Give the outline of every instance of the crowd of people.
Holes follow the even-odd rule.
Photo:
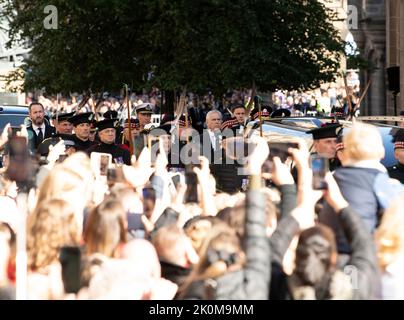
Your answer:
[[[46,107],[39,101],[30,103],[28,125],[13,133],[6,127],[0,138],[3,157],[0,181],[0,300],[21,297],[21,287],[26,289],[25,299],[128,299],[132,300],[177,299],[318,299],[404,299],[404,210],[404,130],[397,128],[394,137],[396,167],[386,168],[380,163],[386,152],[379,132],[372,125],[357,123],[345,134],[337,122],[308,131],[314,142],[312,151],[304,140],[298,139],[284,151],[285,157],[274,153],[264,138],[253,134],[246,139],[248,121],[264,120],[271,117],[292,115],[290,109],[263,105],[250,111],[235,95],[229,95],[231,102],[227,108],[214,106],[210,96],[199,106],[189,103],[185,114],[163,115],[158,128],[150,128],[151,115],[158,112],[158,101],[137,101],[135,105],[136,117],[119,121],[122,110],[119,100],[105,104],[96,117],[90,104],[78,112],[73,104],[58,108]],[[310,164],[313,156],[323,159],[329,169],[319,187]],[[16,258],[26,252],[26,266],[17,266],[23,260]],[[21,210],[21,197],[26,193],[25,209]],[[21,284],[23,271],[27,272],[26,283]],[[17,246],[16,239],[23,239],[25,244]]]

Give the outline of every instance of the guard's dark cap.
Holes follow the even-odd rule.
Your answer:
[[[233,117],[227,120],[222,123],[221,130],[225,130],[225,129],[229,128],[231,129],[236,127],[240,125],[238,121],[235,117]]]
[[[139,129],[140,127],[139,120],[137,119],[130,119],[131,128],[134,129]],[[129,128],[129,122],[127,119],[124,123],[124,128]]]
[[[69,118],[73,117],[74,113],[75,112],[71,112],[67,113],[64,113],[54,114],[52,117],[53,120],[57,120],[59,122],[67,121],[71,122],[69,120]]]
[[[258,108],[254,108],[251,112],[251,116],[252,120],[256,120],[259,119],[260,115],[262,120],[269,120],[272,110],[272,108],[268,106],[262,106],[261,109],[261,113],[260,113]]]
[[[279,109],[275,110],[271,115],[271,118],[286,117],[287,117],[291,116],[291,111],[287,109]]]
[[[56,145],[59,141],[63,140],[64,144],[67,147],[65,148],[74,147],[75,143],[73,135],[65,134],[56,134],[51,137],[46,139],[40,143],[37,149],[37,153],[41,155],[42,156],[47,156],[49,153],[49,148],[52,144],[52,146]]]
[[[404,129],[399,129],[395,134],[393,139],[394,145],[394,149],[404,149]]]
[[[153,114],[153,110],[150,104],[151,103],[145,103],[143,104],[142,104],[136,107],[136,112],[137,114],[142,113],[144,113]]]
[[[106,119],[114,119],[118,117],[118,112],[114,110],[110,110],[106,111],[103,115],[103,118]]]
[[[95,123],[95,127],[98,128],[98,131],[101,131],[105,129],[112,128],[116,129],[117,119],[105,119],[101,121]]]
[[[331,124],[326,124],[319,128],[313,129],[309,131],[306,132],[306,134],[312,134],[314,140],[324,139],[329,138],[336,138],[339,136],[340,132],[342,129],[342,125],[333,123]]]
[[[75,126],[76,126],[83,123],[91,123],[93,120],[94,115],[92,112],[89,112],[85,113],[81,113],[71,117],[67,120],[71,123]]]

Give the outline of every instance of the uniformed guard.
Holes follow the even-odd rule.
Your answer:
[[[73,125],[69,120],[74,114],[74,112],[69,112],[71,113],[56,114],[52,117],[52,121],[57,133],[63,134],[67,134],[71,135],[73,132]]]
[[[262,106],[261,111],[262,112],[259,112],[259,108],[257,107],[252,110],[250,116],[252,121],[259,120],[260,120],[260,116],[262,120],[269,120],[272,112],[272,108],[268,106]]]
[[[108,109],[110,110],[106,111],[103,115],[103,119],[117,119],[118,117],[118,112],[115,110]],[[117,136],[116,143],[121,145],[122,141],[121,139],[123,131],[122,125],[121,127],[119,124],[118,122],[116,129],[116,138]]]
[[[395,135],[393,139],[394,145],[394,153],[395,157],[398,161],[397,164],[387,169],[390,177],[399,180],[403,185],[404,183],[404,129],[400,129]]]
[[[153,113],[153,110],[150,104],[151,103],[145,103],[136,107],[136,110],[135,108],[137,118],[139,121],[140,129],[141,131],[146,129],[145,127],[149,124],[151,123],[151,117]]]
[[[81,113],[69,118],[69,122],[73,124],[74,128],[74,133],[75,131],[74,138],[75,142],[77,151],[85,151],[89,148],[94,144],[89,138],[90,134],[91,123],[94,115],[91,111],[86,113]]]
[[[49,138],[44,140],[38,147],[37,152],[41,157],[47,157],[49,153],[49,149],[51,145],[52,146],[56,145],[59,141],[63,140],[63,141],[66,148],[65,154],[70,155],[76,151],[75,144],[75,140],[73,135],[57,133],[58,134],[56,134]]]
[[[222,131],[227,129],[231,129],[234,133],[234,135],[242,135],[244,131],[244,128],[247,123],[246,110],[243,104],[235,104],[231,107],[232,117],[228,119],[223,121],[221,128]]]
[[[91,154],[92,152],[107,153],[112,155],[113,161],[117,164],[122,164],[131,165],[131,157],[129,151],[121,147],[115,143],[116,135],[116,125],[117,119],[106,119],[95,123],[95,126],[98,130],[98,135],[100,142],[96,144],[87,150],[88,154]]]
[[[332,123],[330,124],[324,124],[321,128],[316,128],[306,132],[306,134],[312,134],[314,142],[313,145],[314,149],[314,153],[322,157],[329,159],[329,165],[330,171],[335,171],[337,164],[335,160],[336,159],[337,143],[337,138],[341,133],[342,125],[337,123]]]
[[[150,103],[143,103],[135,108],[137,118],[139,122],[139,129],[140,131],[138,136],[134,140],[134,155],[138,158],[141,152],[146,145],[147,147],[148,135],[151,131],[145,127],[151,123],[151,117],[153,113],[152,107],[151,107]]]
[[[135,141],[135,138],[139,135],[140,131],[139,119],[130,119],[130,124],[131,128],[130,132],[129,131],[129,121],[127,120],[125,121],[123,130],[119,136],[117,140],[119,145],[125,149],[129,151],[130,151],[130,134],[131,131],[132,137],[132,141]]]

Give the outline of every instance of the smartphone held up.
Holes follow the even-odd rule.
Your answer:
[[[289,151],[289,149],[298,149],[299,147],[298,143],[292,142],[268,142],[269,152],[268,158],[267,159],[264,163],[262,167],[262,172],[265,173],[272,173],[274,169],[274,165],[273,161],[274,157],[278,157],[281,161],[282,162],[286,162],[286,161],[291,155]]]
[[[311,166],[313,173],[313,189],[316,190],[326,190],[328,187],[327,183],[325,179],[326,175],[329,170],[329,164],[328,159],[323,157],[317,156],[313,156],[311,159]]]
[[[200,167],[200,165],[191,164],[186,166],[185,175],[185,181],[187,188],[184,197],[184,202],[187,203],[198,203],[199,201],[198,183],[198,179],[196,174],[193,170],[195,166]]]
[[[112,165],[112,158],[111,154],[104,153],[92,152],[90,157],[91,159],[91,166],[97,177],[102,177],[106,178],[108,175],[108,170]]]

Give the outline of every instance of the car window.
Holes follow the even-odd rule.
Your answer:
[[[392,138],[391,132],[392,128],[390,127],[384,127],[378,126],[377,128],[379,131],[382,137],[383,144],[385,149],[385,156],[381,161],[381,162],[385,167],[389,167],[392,166],[397,163],[397,161],[394,156],[394,145],[392,141],[393,137]],[[349,127],[345,127],[343,132],[344,136],[350,129]]]
[[[312,135],[309,135],[302,131],[295,129],[291,126],[290,128],[267,124],[263,124],[263,134],[265,138],[269,141],[290,141],[297,137],[304,139],[310,148],[312,144]],[[392,141],[391,127],[376,126],[382,137],[383,143],[385,150],[385,156],[381,162],[385,167],[390,167],[397,163],[397,161],[394,156],[394,145]],[[344,124],[344,134],[346,134],[349,130],[351,123],[346,123],[348,124]],[[259,134],[259,129],[256,129],[254,134]]]
[[[397,161],[394,156],[394,145],[392,141],[393,139],[392,135],[390,134],[391,130],[391,128],[387,127],[379,127],[380,132],[382,136],[383,142],[385,149],[385,158],[381,161],[384,166],[389,167],[394,165],[398,162]]]
[[[0,114],[0,133],[2,132],[5,126],[9,123],[13,126],[17,127],[24,123],[24,119],[29,115],[19,114]]]

